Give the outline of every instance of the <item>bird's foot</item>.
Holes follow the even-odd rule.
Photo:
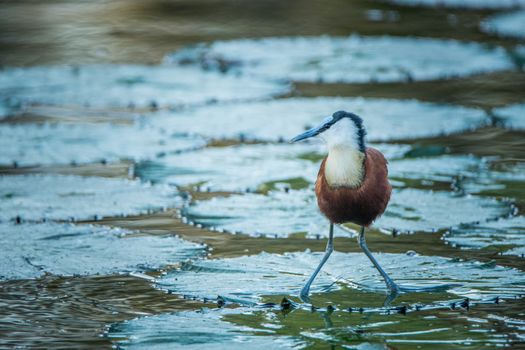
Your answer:
[[[305,303],[310,303],[309,293],[310,287],[308,286],[304,286],[301,290],[299,295],[302,302],[303,301]]]
[[[388,280],[390,281],[387,281],[387,296],[384,302],[384,306],[387,307],[394,301],[401,292],[401,288],[398,287],[396,283],[395,284],[392,280]]]

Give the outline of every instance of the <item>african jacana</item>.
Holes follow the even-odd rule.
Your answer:
[[[351,222],[361,226],[358,241],[359,245],[364,252],[384,279],[390,294],[398,294],[399,288],[381,267],[368,248],[365,239],[365,229],[385,211],[390,198],[392,188],[388,180],[387,161],[381,152],[365,145],[365,131],[362,119],[357,115],[343,111],[338,111],[326,119],[319,125],[293,138],[290,142],[295,142],[313,137],[320,137],[328,145],[328,154],[323,161],[320,167],[315,186],[318,205],[321,211],[330,221],[329,237],[324,257],[301,291],[300,295],[303,300],[308,300],[309,291],[312,283],[321,269],[328,259],[333,250],[333,225]]]

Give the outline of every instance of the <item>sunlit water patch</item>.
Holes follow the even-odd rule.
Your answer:
[[[271,191],[266,195],[251,193],[226,197],[216,197],[209,200],[198,201],[183,210],[188,220],[211,228],[254,235],[264,234],[270,237],[285,237],[291,233],[306,232],[308,237],[328,236],[328,222],[319,212],[313,189],[303,190]],[[407,232],[431,232],[457,226],[463,223],[482,222],[508,214],[511,209],[508,203],[488,198],[469,195],[461,196],[446,192],[421,190],[409,188],[394,190],[390,203],[384,215],[372,225],[388,231]]]
[[[217,139],[230,138],[253,139],[275,141],[287,141],[306,128],[317,125],[327,116],[339,110],[351,111],[361,116],[368,133],[367,140],[372,141],[382,141],[400,139],[410,139],[436,136],[470,130],[488,124],[488,116],[481,110],[457,106],[419,102],[415,100],[402,100],[355,98],[319,97],[315,98],[296,98],[282,99],[265,102],[253,102],[233,104],[220,104],[168,113],[163,113],[150,120],[154,124],[175,132],[190,132]]]
[[[508,255],[514,255],[524,257],[525,253],[525,217],[520,216],[502,219],[496,221],[492,221],[476,225],[465,225],[454,229],[445,235],[445,240],[451,244],[467,249],[479,249],[492,246],[501,246],[502,253]]]
[[[479,9],[501,9],[512,8],[521,6],[525,6],[525,0],[386,0],[397,4],[411,6],[442,7],[458,8]]]
[[[321,158],[325,156],[326,151],[322,145],[281,143],[277,144],[238,145],[226,147],[207,148],[193,152],[179,153],[165,156],[156,160],[139,163],[135,169],[137,176],[145,180],[156,182],[164,182],[183,186],[197,183],[199,189],[215,191],[264,191],[279,187],[298,188],[307,187],[316,178]],[[401,157],[411,147],[404,145],[396,145],[382,144],[376,146],[389,158]]]
[[[483,161],[476,157],[465,155],[444,155],[435,157],[412,158],[400,159],[389,162],[388,168],[390,177],[406,179],[418,179],[434,181],[443,181],[450,182],[454,177],[461,176],[477,176],[482,165]]]
[[[168,186],[160,185],[153,186],[134,180],[112,179],[95,177],[35,175],[22,175],[18,176],[0,176],[0,221],[8,221],[12,220],[21,221],[62,220],[90,220],[101,217],[139,214],[174,206],[181,204],[181,199],[177,197],[174,189]]]
[[[259,79],[229,76],[187,67],[182,68],[171,65],[150,66],[130,65],[82,65],[80,66],[41,66],[26,68],[7,68],[0,71],[0,95],[18,99],[21,103],[35,103],[47,105],[75,105],[95,107],[157,107],[207,103],[211,101],[232,101],[270,97],[288,92],[288,84]]]
[[[496,34],[500,36],[507,37],[511,37],[521,39],[525,39],[525,10],[495,15],[485,20],[481,23],[481,29],[486,32]]]
[[[324,253],[307,252],[278,254],[261,253],[257,255],[226,259],[199,260],[185,264],[178,270],[172,271],[156,280],[159,288],[171,290],[176,293],[201,298],[214,299],[218,296],[242,303],[264,302],[263,296],[297,296],[307,279],[317,266]],[[522,294],[525,286],[525,275],[518,270],[472,261],[465,261],[432,256],[422,256],[415,254],[384,254],[378,253],[377,260],[400,286],[423,287],[443,285],[447,292],[454,295],[474,299],[480,299],[498,296],[512,297]],[[361,290],[382,292],[386,290],[384,282],[364,253],[344,253],[334,252],[312,286],[312,294],[327,293],[338,290],[343,286]],[[438,293],[435,297],[444,298],[443,294]]]
[[[281,78],[304,82],[350,83],[428,80],[454,77],[513,68],[513,64],[502,48],[491,49],[478,43],[464,43],[452,40],[393,37],[365,37],[354,35],[347,37],[290,37],[217,41],[210,44],[196,45],[174,53],[167,57],[167,61],[185,65],[198,65],[207,70],[222,70],[227,69],[235,74],[254,77]]]
[[[518,130],[525,130],[525,103],[521,104],[516,104],[504,107],[494,109],[494,113],[499,117],[501,117],[504,124],[507,127]]]
[[[432,188],[436,186],[435,182],[440,182],[448,186],[459,194],[464,193],[488,195],[500,197],[513,197],[517,195],[519,200],[519,194],[512,190],[525,180],[524,163],[499,162],[498,158],[480,158],[469,155],[440,155],[442,156],[415,158],[396,159],[389,162],[389,175],[397,187],[403,187],[407,185],[420,188]]]
[[[204,309],[199,311],[188,311],[140,318],[113,325],[109,329],[108,336],[118,345],[126,349],[164,349],[168,348],[201,349],[270,349],[298,349],[303,347],[304,342],[290,336],[277,335],[276,332],[262,327],[251,327],[239,325],[224,320],[225,316],[252,313],[247,309]]]
[[[463,223],[480,222],[501,217],[510,213],[511,207],[509,203],[489,198],[470,195],[457,195],[446,192],[406,188],[393,192],[391,201],[384,215],[375,222],[373,226],[384,229],[402,232],[430,232],[457,226]]]
[[[110,162],[124,159],[139,160],[152,159],[167,153],[179,152],[203,147],[207,142],[199,136],[192,136],[168,133],[158,128],[138,125],[128,126],[120,126],[109,124],[85,125],[11,125],[5,124],[0,126],[0,165],[34,166],[40,165],[75,164],[89,163],[101,161]]]
[[[29,224],[0,223],[0,242],[1,246],[10,248],[4,250],[0,258],[0,279],[18,279],[35,278],[46,273],[61,275],[80,275],[107,274],[124,272],[145,271],[180,262],[190,258],[201,257],[205,254],[204,247],[196,244],[187,242],[173,236],[153,236],[135,235],[130,231],[102,226],[49,223]]]

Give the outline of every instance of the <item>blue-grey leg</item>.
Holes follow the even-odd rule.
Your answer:
[[[322,268],[330,256],[334,249],[333,246],[333,238],[334,224],[330,223],[329,235],[327,245],[325,250],[325,254],[322,259],[320,263],[307,282],[300,292],[300,296],[301,300],[305,302],[309,302],[309,293],[311,285]]]
[[[366,227],[362,226],[358,238],[358,243],[360,247],[364,252],[372,263],[382,276],[387,286],[389,294],[397,295],[400,290],[396,283],[395,283],[381,267],[377,261],[371,253],[366,244],[365,235],[365,228]]]

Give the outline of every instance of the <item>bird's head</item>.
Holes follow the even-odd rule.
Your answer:
[[[339,147],[344,146],[353,148],[364,153],[366,148],[364,139],[366,134],[363,124],[363,120],[355,114],[343,111],[337,111],[331,116],[324,119],[321,124],[308,130],[305,132],[293,138],[290,142],[295,142],[307,139],[313,137],[318,137],[327,143],[328,148]]]

